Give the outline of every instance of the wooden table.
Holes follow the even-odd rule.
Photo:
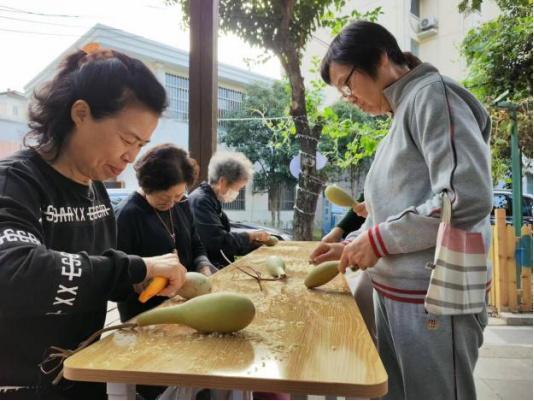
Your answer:
[[[152,326],[115,332],[65,360],[65,377],[72,380],[130,384],[175,385],[206,388],[251,390],[300,394],[334,395],[350,397],[379,397],[387,393],[387,375],[355,302],[349,291],[342,275],[326,285],[314,290],[308,290],[302,283],[311,266],[307,264],[308,256],[317,242],[282,241],[274,247],[261,247],[211,277],[214,291],[233,291],[247,294],[257,307],[254,321],[243,331],[230,335],[202,335],[187,327],[175,325]],[[262,281],[262,292],[256,281],[235,268],[249,266],[262,271],[265,258],[270,255],[279,255],[285,259],[288,277],[285,281]],[[183,302],[175,297],[167,303]]]

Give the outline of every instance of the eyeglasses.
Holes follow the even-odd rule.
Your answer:
[[[343,97],[347,98],[351,96],[352,96],[352,90],[349,85],[349,82],[356,68],[354,65],[349,74],[345,80],[343,85],[339,89]]]

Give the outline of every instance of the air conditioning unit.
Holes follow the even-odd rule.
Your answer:
[[[436,17],[431,16],[429,17],[421,18],[419,22],[419,27],[420,31],[427,31],[433,29],[437,29],[438,27],[438,21]]]

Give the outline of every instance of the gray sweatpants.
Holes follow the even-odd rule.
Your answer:
[[[478,350],[483,341],[483,331],[487,323],[487,314],[485,309],[478,315],[444,316],[433,315],[426,312],[423,304],[402,303],[384,297],[375,290],[373,294],[379,353],[389,377],[388,382],[389,391],[384,399],[476,399],[476,394],[473,373],[478,357]]]

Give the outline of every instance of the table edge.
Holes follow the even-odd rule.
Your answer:
[[[64,366],[64,377],[68,380],[116,383],[170,386],[182,384],[187,387],[201,387],[234,390],[232,389],[242,390],[325,395],[333,395],[355,397],[370,397],[377,398],[387,394],[388,388],[387,373],[385,381],[368,385],[331,382],[330,383],[262,378],[231,377],[222,375],[201,375],[166,373],[132,372],[125,373],[111,370],[81,369]]]

